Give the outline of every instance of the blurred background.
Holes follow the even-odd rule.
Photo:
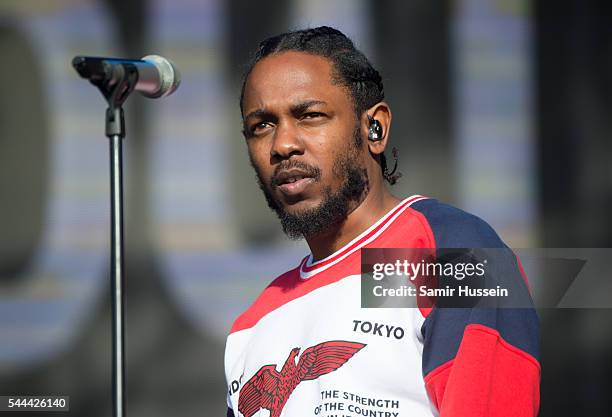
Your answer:
[[[293,28],[328,24],[345,31],[370,58],[383,76],[386,94],[394,115],[390,141],[400,149],[399,166],[404,175],[393,191],[399,196],[427,194],[475,213],[492,224],[512,247],[612,247],[612,3],[604,0],[565,1],[485,0],[427,1],[318,0],[127,0],[0,0],[0,292],[0,395],[70,395],[70,416],[111,416],[111,325],[109,265],[109,194],[108,143],[103,131],[105,102],[97,90],[76,75],[69,63],[75,54],[137,58],[156,52],[173,60],[183,73],[183,84],[172,97],[154,101],[132,96],[126,106],[127,138],[125,142],[127,292],[127,416],[225,416],[224,341],[233,320],[276,275],[294,266],[309,251],[303,242],[288,242],[260,194],[246,156],[238,104],[240,79],[249,56],[262,38]],[[549,309],[541,311],[543,372],[541,416],[612,416],[612,309]]]

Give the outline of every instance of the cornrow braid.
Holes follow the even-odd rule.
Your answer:
[[[351,95],[354,110],[358,120],[363,112],[384,99],[384,89],[382,79],[379,73],[371,64],[365,55],[355,47],[353,43],[348,37],[338,30],[327,26],[313,28],[288,32],[268,38],[261,42],[247,67],[243,79],[240,98],[240,105],[241,115],[243,111],[243,101],[247,78],[254,67],[259,61],[270,55],[287,51],[294,51],[307,53],[323,57],[329,60],[332,65],[332,81],[345,87]],[[385,155],[381,154],[380,160],[383,176],[392,186],[402,174],[395,174],[397,166],[397,151],[393,156],[396,160],[395,167],[390,174],[387,168]]]
[[[299,43],[303,46],[307,45],[312,39],[317,37],[324,36],[328,37],[332,36],[336,36],[342,38],[346,38],[343,33],[336,29],[326,26],[322,26],[313,28],[299,32],[303,32]],[[350,41],[348,38],[346,40]]]
[[[380,157],[381,167],[384,179],[391,185],[393,185],[402,177],[402,173],[397,171],[398,160],[399,152],[397,148],[393,146],[392,151],[392,155],[394,159],[394,165],[393,170],[389,171],[387,163],[386,157],[383,152]]]

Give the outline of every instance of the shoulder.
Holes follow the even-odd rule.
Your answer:
[[[418,201],[411,205],[411,208],[421,214],[432,231],[437,247],[442,248],[458,248],[475,247],[500,248],[507,247],[492,227],[484,220],[477,216],[460,209],[431,198]]]

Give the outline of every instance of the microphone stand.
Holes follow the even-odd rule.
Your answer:
[[[136,68],[128,63],[117,67],[120,81],[111,85],[105,78],[90,77],[79,64],[78,57],[73,61],[73,65],[79,74],[85,78],[89,78],[91,83],[98,87],[107,101],[108,105],[105,117],[105,133],[109,141],[110,161],[111,199],[111,257],[110,261],[111,279],[112,323],[112,379],[113,417],[125,417],[126,402],[125,391],[125,324],[124,246],[123,195],[122,141],[125,136],[125,123],[122,105],[134,89],[138,80],[138,73]]]

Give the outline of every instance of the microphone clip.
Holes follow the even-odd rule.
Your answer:
[[[78,56],[73,59],[72,64],[81,77],[87,79],[98,88],[108,103],[106,114],[105,134],[109,138],[118,134],[122,139],[125,135],[125,128],[124,115],[122,106],[134,89],[138,81],[139,74],[137,69],[133,64],[127,63],[122,63],[119,65],[109,65],[104,59],[100,58]]]

